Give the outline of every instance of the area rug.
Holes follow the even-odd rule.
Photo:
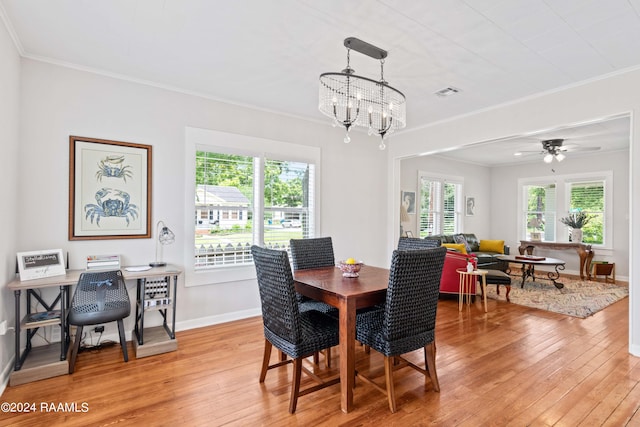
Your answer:
[[[524,289],[521,288],[521,279],[513,276],[510,297],[511,303],[581,318],[585,318],[628,296],[628,290],[627,286],[622,286],[600,282],[576,280],[561,277],[558,281],[564,284],[563,289],[557,289],[551,281],[537,278],[533,283],[530,278],[525,282]],[[487,297],[492,299],[505,300],[506,288],[501,286],[500,295],[496,295],[496,285],[487,285]]]

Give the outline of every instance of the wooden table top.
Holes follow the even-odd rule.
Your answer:
[[[327,267],[294,271],[294,278],[298,292],[315,299],[337,306],[337,299],[349,299],[353,298],[358,300],[357,307],[365,307],[369,305],[374,305],[383,301],[388,287],[389,275],[389,269],[363,265],[357,278],[342,277],[342,271],[336,267]]]
[[[519,258],[513,255],[501,255],[497,257],[498,259],[510,262],[517,263],[537,265],[554,265],[552,266],[560,265],[564,265],[565,261],[558,259],[554,258],[546,257],[542,260],[528,259]]]

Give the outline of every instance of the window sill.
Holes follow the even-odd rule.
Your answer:
[[[196,270],[192,267],[186,271],[185,287],[212,285],[223,283],[252,280],[256,279],[255,267],[252,265],[232,266],[219,267],[212,269],[208,269]]]

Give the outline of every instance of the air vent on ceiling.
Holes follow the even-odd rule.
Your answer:
[[[447,97],[455,94],[459,92],[460,92],[460,90],[456,88],[452,87],[447,87],[445,88],[440,90],[434,93],[438,96],[443,97]]]

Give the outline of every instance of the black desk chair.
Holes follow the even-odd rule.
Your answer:
[[[72,299],[68,319],[69,325],[76,326],[76,334],[69,367],[69,374],[74,372],[76,359],[83,336],[83,326],[94,325],[117,321],[120,340],[125,363],[128,361],[128,356],[123,323],[123,319],[129,316],[131,309],[129,297],[121,271],[86,272],[81,275]]]
[[[338,320],[330,316],[316,310],[300,311],[297,299],[289,260],[286,252],[262,248],[254,245],[251,250],[256,269],[261,303],[265,342],[262,367],[260,375],[260,383],[264,382],[268,370],[293,362],[293,376],[289,408],[290,413],[295,413],[298,397],[339,382],[339,377],[301,391],[300,386],[303,359],[325,349],[339,344]],[[294,360],[282,360],[274,365],[269,365],[272,345]],[[314,380],[318,380],[317,376],[310,375]]]
[[[392,257],[389,282],[385,306],[383,310],[374,310],[357,314],[356,327],[356,339],[365,345],[383,354],[385,362],[386,390],[389,406],[392,412],[396,412],[396,406],[393,381],[393,370],[398,367],[396,360],[417,370],[430,378],[436,393],[440,390],[435,364],[435,325],[440,282],[446,251],[444,247],[424,250],[414,250],[394,251]],[[426,370],[400,357],[403,354],[411,352],[420,348],[424,349]],[[357,375],[385,394],[385,389],[359,373]]]

